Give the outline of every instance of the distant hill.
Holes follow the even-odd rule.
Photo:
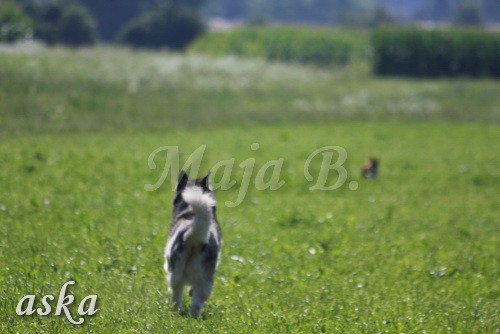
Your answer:
[[[378,5],[382,5],[386,7],[394,16],[401,20],[405,21],[412,20],[419,11],[423,9],[427,0],[373,0],[374,3]]]
[[[403,21],[424,20],[429,21],[450,21],[453,17],[457,6],[465,0],[366,0],[375,4],[385,6],[391,13],[396,18]],[[500,0],[466,0],[477,4],[482,11],[486,21],[493,23],[500,23]]]
[[[402,22],[423,21],[448,22],[452,20],[457,7],[463,0],[327,0],[291,0],[274,2],[258,0],[207,0],[204,9],[205,14],[209,17],[216,17],[234,20],[249,20],[257,18],[277,22],[289,22],[331,24],[346,23],[345,18],[350,19],[354,23],[362,23],[373,13],[373,9],[378,5],[384,6],[395,19]],[[482,10],[484,18],[490,22],[500,22],[500,0],[466,0],[475,2]]]

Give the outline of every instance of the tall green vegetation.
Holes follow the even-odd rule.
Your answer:
[[[500,34],[471,30],[438,30],[428,31],[413,29],[383,29],[376,32],[373,39],[375,57],[374,66],[375,73],[382,75],[436,76],[487,76],[500,77]]]
[[[282,61],[323,66],[334,65],[345,65],[351,60],[353,52],[353,40],[330,29],[302,28],[241,28],[226,32],[213,32],[196,42],[190,50],[217,55],[228,54],[263,58],[273,61]]]

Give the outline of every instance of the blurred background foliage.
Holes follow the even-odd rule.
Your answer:
[[[499,76],[500,49],[499,34],[494,31],[500,23],[500,0],[410,0],[404,1],[384,0],[286,0],[273,2],[256,0],[120,0],[0,0],[0,41],[7,42],[33,38],[50,45],[87,46],[97,42],[124,44],[135,48],[166,49],[180,51],[187,50],[218,55],[227,54],[249,57],[260,57],[272,61],[295,62],[318,66],[342,66],[360,58],[371,61],[375,73],[386,75],[429,76]],[[365,35],[375,32],[372,38],[361,38],[371,44],[361,46],[355,42],[360,30]],[[347,33],[334,27],[349,28]],[[222,26],[213,23],[222,21]]]

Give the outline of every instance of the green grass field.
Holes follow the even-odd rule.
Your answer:
[[[499,333],[498,236],[500,217],[500,86],[497,80],[439,80],[379,79],[370,75],[367,64],[329,70],[292,65],[270,64],[260,60],[137,52],[102,48],[84,51],[7,49],[0,53],[0,320],[0,332],[11,333],[322,333]],[[182,164],[196,148],[207,144],[200,175],[220,161],[235,158],[234,188],[216,192],[224,245],[213,294],[200,320],[171,312],[163,269],[163,251],[171,215],[171,176],[158,190],[150,192],[143,187],[159,180],[166,155],[158,154],[156,170],[148,166],[148,156],[160,146],[179,146]],[[16,316],[16,304],[26,294],[36,294],[38,306],[43,295],[58,295],[62,285],[71,279],[78,283],[70,289],[78,301],[90,294],[98,294],[100,311],[79,326],[71,325],[64,316]],[[347,152],[347,182],[333,191],[310,191],[303,167],[311,152],[326,146],[342,146]],[[270,160],[284,158],[281,179],[286,183],[278,190],[259,191],[252,185],[242,204],[231,209],[223,203],[236,200],[244,171],[237,166],[248,158],[256,159],[252,182],[259,168]],[[379,180],[361,180],[360,166],[371,154],[382,158]],[[319,161],[314,160],[311,171],[319,171]],[[335,182],[337,176],[333,171],[327,182]]]

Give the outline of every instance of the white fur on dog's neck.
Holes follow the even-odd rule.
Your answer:
[[[212,209],[216,204],[215,200],[207,193],[203,193],[203,191],[200,187],[192,186],[187,188],[182,192],[182,196],[185,202],[191,206],[194,212],[194,221],[190,230],[185,237],[185,241],[188,243],[207,243],[209,234],[209,229],[212,217]]]

